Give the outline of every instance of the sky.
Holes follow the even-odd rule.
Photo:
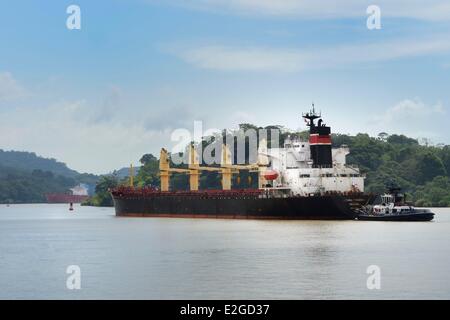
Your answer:
[[[16,0],[0,7],[0,149],[29,151],[64,162],[76,171],[100,174],[134,164],[146,153],[158,155],[161,147],[169,148],[177,143],[171,140],[171,134],[180,127],[193,131],[194,121],[202,121],[204,130],[212,128],[235,128],[240,122],[259,125],[282,125],[293,130],[306,130],[300,114],[309,110],[312,102],[322,113],[324,120],[336,133],[403,134],[420,139],[425,138],[435,144],[450,144],[450,2],[446,0],[380,0],[376,1],[354,0],[193,0],[29,1]],[[70,5],[78,5],[81,13],[81,29],[68,29],[66,23],[70,15],[66,11]],[[368,5],[378,5],[381,15],[381,29],[367,28]]]

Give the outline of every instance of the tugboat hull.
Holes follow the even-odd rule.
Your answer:
[[[360,215],[358,216],[358,220],[369,221],[429,221],[433,220],[434,216],[434,214],[430,212],[426,213],[414,213],[410,214],[392,215],[377,216],[371,215]]]

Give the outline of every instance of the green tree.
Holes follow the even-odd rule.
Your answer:
[[[160,183],[159,172],[159,161],[156,157],[151,154],[146,154],[141,157],[140,161],[142,165],[135,179],[135,184],[139,187],[150,186],[155,187],[159,187]]]
[[[112,198],[110,192],[115,187],[119,186],[119,181],[117,177],[113,174],[114,175],[107,175],[101,176],[95,188],[95,195],[93,196],[84,203],[84,205],[103,206],[113,206]]]
[[[444,165],[441,159],[435,154],[429,151],[420,156],[417,166],[418,184],[422,184],[438,176],[443,176],[447,175]]]

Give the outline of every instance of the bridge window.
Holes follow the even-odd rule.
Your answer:
[[[333,177],[333,174],[329,173],[325,173],[327,174],[322,174],[319,176],[324,177]]]

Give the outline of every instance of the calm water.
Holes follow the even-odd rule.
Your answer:
[[[115,299],[270,299],[413,298],[450,298],[450,209],[434,209],[437,214],[434,222],[414,222],[404,223],[348,221],[266,221],[141,218],[115,218],[113,208],[76,207],[72,214],[65,205],[43,205],[0,205],[0,298]],[[81,269],[81,290],[67,290],[66,285],[66,267],[77,264]],[[381,290],[368,290],[366,286],[366,267],[374,264],[381,268]]]

